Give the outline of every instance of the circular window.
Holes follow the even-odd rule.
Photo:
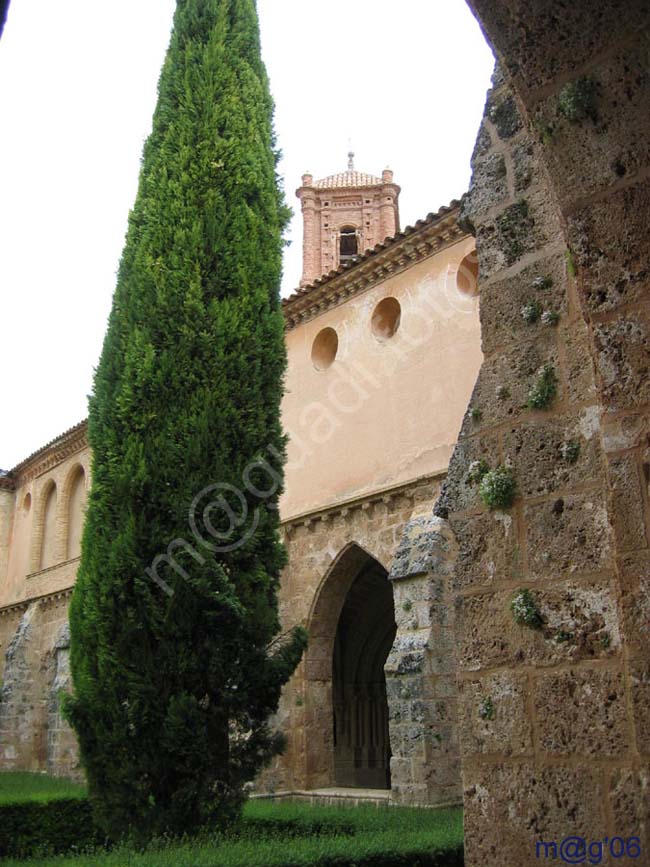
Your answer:
[[[456,284],[458,291],[465,295],[471,296],[475,296],[479,294],[478,279],[478,259],[476,250],[473,250],[462,260],[459,266],[456,278]]]
[[[29,511],[29,510],[31,506],[31,494],[27,493],[24,498],[23,503],[23,509],[25,512]]]
[[[324,370],[330,367],[336,357],[338,349],[338,336],[335,330],[329,326],[320,331],[313,342],[311,356],[313,364],[317,370]]]
[[[371,321],[371,329],[374,336],[380,340],[386,340],[392,337],[399,328],[401,316],[401,307],[396,298],[388,297],[380,301],[373,313]]]

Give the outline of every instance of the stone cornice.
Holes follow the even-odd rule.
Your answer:
[[[0,617],[9,615],[17,611],[25,610],[31,605],[37,602],[49,603],[58,601],[70,597],[72,593],[73,587],[65,589],[15,602],[0,608]]]
[[[355,260],[328,274],[284,300],[282,305],[287,331],[313,318],[386,279],[433,255],[445,247],[462,239],[468,234],[458,226],[459,203],[454,200],[449,207],[442,207],[436,215],[432,213],[404,231],[376,246]]]
[[[436,473],[419,477],[398,485],[377,490],[360,497],[352,498],[315,510],[293,516],[281,522],[281,527],[285,532],[289,532],[299,526],[308,526],[319,521],[326,521],[338,515],[346,516],[351,512],[357,510],[367,510],[371,505],[381,502],[388,504],[397,497],[408,494],[417,488],[435,481],[443,481],[446,476],[446,470]]]
[[[57,465],[67,458],[81,450],[87,446],[87,420],[84,420],[60,435],[33,453],[27,458],[11,470],[9,477],[12,481],[14,486],[19,482],[29,481]]]

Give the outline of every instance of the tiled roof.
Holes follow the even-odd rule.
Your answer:
[[[306,297],[313,294],[322,287],[365,261],[373,259],[397,246],[404,240],[427,227],[441,226],[450,219],[455,226],[460,201],[453,199],[448,206],[443,206],[435,213],[431,212],[423,219],[416,221],[415,226],[408,226],[402,231],[378,244],[346,263],[315,280],[305,287],[299,288],[290,296],[282,300],[282,305],[286,317],[291,307]],[[460,235],[464,234],[461,230]]]
[[[321,189],[348,188],[378,186],[384,183],[382,178],[353,170],[349,170],[341,173],[331,175],[319,180],[315,180],[314,187]]]

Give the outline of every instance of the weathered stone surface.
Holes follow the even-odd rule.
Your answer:
[[[639,750],[646,758],[650,757],[650,659],[646,658],[636,659],[630,662],[630,686],[635,716],[636,733]]]
[[[620,559],[620,568],[622,579],[621,606],[625,630],[626,642],[629,652],[642,657],[647,654],[650,641],[650,555],[646,550],[626,555]]]
[[[650,327],[647,316],[633,313],[628,316],[622,316],[613,321],[599,324],[595,330],[597,367],[603,384],[603,398],[611,408],[620,409],[647,404],[650,400]]]
[[[522,316],[522,307],[532,302],[538,303],[543,311],[554,311],[565,317],[567,308],[566,287],[566,260],[564,253],[560,252],[529,265],[511,278],[487,283],[481,290],[481,304],[482,346],[485,354],[511,347],[513,341],[529,340],[552,326],[545,325],[541,318],[533,325],[526,325]],[[535,282],[545,279],[545,283]]]
[[[475,508],[481,505],[478,496],[477,486],[467,479],[469,468],[473,461],[484,460],[491,466],[495,466],[500,463],[500,455],[498,439],[494,434],[472,436],[460,440],[455,449],[443,487],[435,508],[436,514],[446,518],[449,513]],[[468,415],[464,424],[464,429],[475,423]],[[479,405],[473,401],[471,405]]]
[[[455,541],[446,521],[438,517],[432,515],[428,517],[419,517],[412,520],[407,524],[394,557],[389,576],[393,580],[428,572],[435,572],[439,575],[451,575],[454,567]]]
[[[646,181],[618,191],[603,202],[591,203],[569,219],[570,241],[576,265],[582,270],[585,302],[593,312],[605,312],[644,298],[650,282],[650,268],[648,261],[647,214],[650,210],[650,181]]]
[[[494,867],[522,867],[538,863],[535,846],[536,840],[559,841],[568,836],[579,835],[598,840],[608,834],[604,813],[604,795],[600,772],[591,768],[558,767],[540,768],[531,763],[506,765],[472,765],[464,768],[465,836],[472,843],[465,862],[468,867],[483,865]]]
[[[505,512],[486,512],[482,514],[453,519],[453,527],[458,543],[458,558],[453,583],[454,589],[462,589],[475,585],[489,585],[495,581],[522,578],[522,566],[516,521],[516,516]]]
[[[474,671],[501,666],[537,665],[541,667],[566,662],[575,662],[581,659],[601,658],[612,654],[620,645],[616,601],[611,589],[605,586],[580,585],[568,582],[534,592],[544,623],[540,630],[515,625],[510,606],[514,591],[501,591],[461,598],[456,601],[456,632],[458,644],[459,669],[466,671]]]
[[[612,568],[611,533],[606,505],[602,493],[594,492],[569,496],[561,496],[556,499],[525,507],[524,513],[527,526],[526,534],[530,574],[536,578],[553,578],[568,574],[598,572]]]
[[[481,417],[478,423],[478,428],[509,422],[517,418],[524,412],[530,412],[526,407],[529,391],[534,384],[540,368],[549,363],[559,371],[559,359],[555,330],[550,329],[539,335],[539,339],[520,344],[515,348],[494,354],[485,360],[478,377],[471,402],[471,408],[481,411]],[[467,435],[475,424],[470,415],[465,417],[461,434]],[[562,386],[559,382],[557,401],[562,398]]]
[[[527,676],[507,672],[486,676],[480,680],[459,680],[459,696],[462,712],[459,720],[461,749],[465,757],[478,753],[492,753],[507,756],[528,754],[532,752],[532,727],[527,710]]]
[[[650,70],[647,35],[638,30],[636,39],[612,55],[587,77],[594,91],[593,104],[593,117],[576,121],[563,115],[559,97],[555,92],[536,107],[534,122],[552,137],[552,147],[546,148],[547,164],[562,206],[569,210],[574,201],[581,201],[624,178],[632,176],[650,160],[646,106],[650,98]],[[616,233],[616,225],[610,222],[610,234]]]
[[[507,170],[504,156],[500,153],[493,153],[479,162],[473,175],[472,182],[468,196],[469,200],[465,205],[467,212],[472,214],[472,219],[475,220],[477,216],[487,211],[505,200],[508,195]]]
[[[472,0],[472,5],[493,45],[497,45],[505,70],[525,92],[547,86],[557,80],[556,91],[560,90],[566,77],[605,50],[628,32],[632,21],[636,32],[647,26],[650,15],[647,4],[641,0],[632,0],[625,5],[625,14],[621,14],[621,4],[610,1],[594,4],[588,0],[578,0],[572,3],[544,2],[507,2],[503,0]]]
[[[515,100],[508,91],[492,91],[488,96],[485,112],[486,116],[494,127],[500,139],[504,140],[512,138],[522,127],[522,121]]]
[[[616,834],[624,838],[639,837],[642,854],[650,851],[650,812],[647,807],[650,800],[650,764],[639,769],[632,770],[627,768],[615,771],[610,778],[608,797]],[[630,858],[629,863],[634,863]]]
[[[599,400],[596,384],[595,369],[591,350],[589,333],[585,322],[579,318],[569,322],[561,321],[558,328],[558,339],[562,345],[566,388],[566,399],[572,406],[576,405],[591,404]]]
[[[647,544],[641,481],[635,456],[630,454],[610,458],[608,465],[610,488],[612,500],[612,519],[617,538],[618,552],[635,551],[647,548]]]
[[[514,465],[519,491],[524,497],[544,495],[568,489],[575,485],[592,484],[601,478],[604,470],[598,433],[600,414],[597,405],[578,412],[547,419],[539,418],[512,428],[504,433],[504,451]],[[576,445],[578,450],[577,458],[573,459]]]
[[[548,242],[548,238],[542,230],[542,216],[528,198],[523,198],[508,206],[496,216],[488,218],[477,224],[477,243],[483,251],[479,261],[479,281],[486,280],[500,269],[511,266],[525,254],[533,251]]]
[[[628,724],[623,673],[617,669],[573,669],[543,675],[534,679],[533,695],[536,714],[540,749],[548,754],[569,756],[580,755],[597,758],[603,756],[620,756],[628,751]]]

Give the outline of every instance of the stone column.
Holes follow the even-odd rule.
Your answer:
[[[460,802],[461,792],[456,697],[456,657],[454,643],[454,615],[452,599],[456,545],[447,523],[438,517],[428,516],[413,519],[407,525],[389,576],[393,584],[397,634],[385,667],[391,750],[391,799],[394,803],[439,805]]]

